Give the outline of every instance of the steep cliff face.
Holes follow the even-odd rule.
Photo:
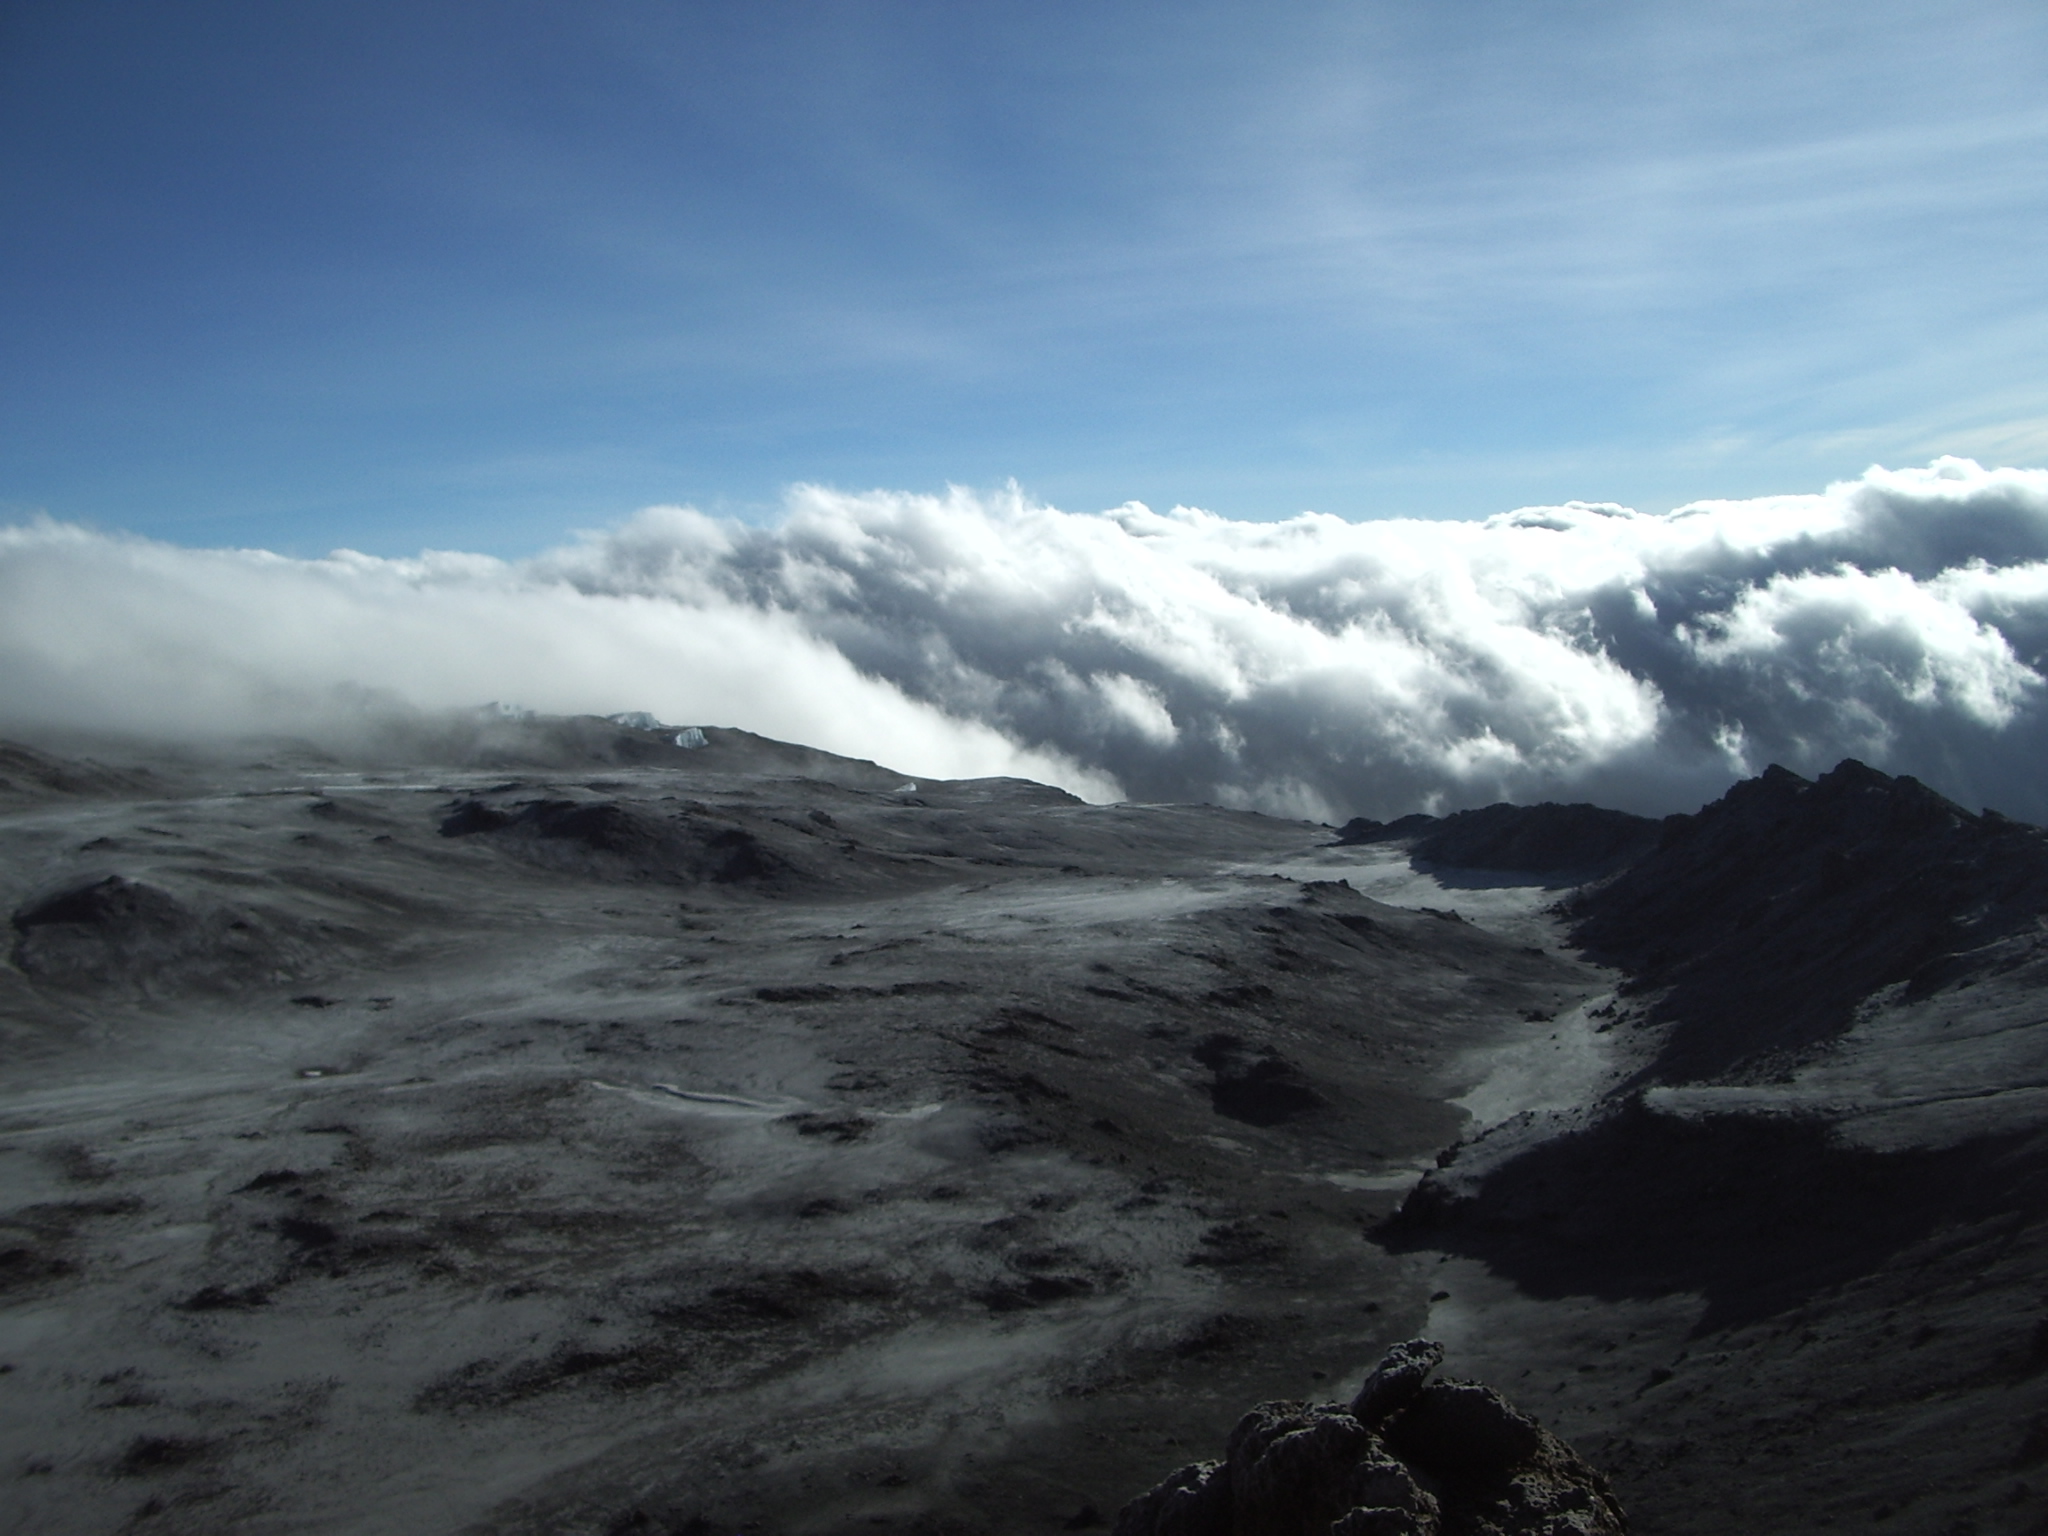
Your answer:
[[[1250,1410],[1233,1429],[1223,1460],[1185,1466],[1124,1507],[1113,1536],[1570,1536],[1622,1536],[1627,1521],[1603,1478],[1564,1443],[1485,1385],[1430,1378],[1444,1356],[1441,1345],[1420,1338],[1392,1348],[1350,1404],[1267,1402]]]

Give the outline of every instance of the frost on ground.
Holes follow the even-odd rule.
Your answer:
[[[1331,829],[1208,806],[1096,806],[1024,780],[940,781],[708,727],[700,746],[630,723],[520,719],[444,750],[345,763],[278,741],[239,755],[0,748],[0,895],[12,920],[0,983],[0,1519],[23,1531],[805,1533],[899,1526],[939,1536],[1088,1529],[1225,1439],[1254,1403],[1347,1401],[1388,1347],[1422,1333],[1584,1455],[1643,1530],[1798,1532],[1851,1523],[1938,1535],[2039,1530],[2048,1457],[2048,1033],[2041,1028],[2048,851],[2045,835],[1849,763],[1815,783],[1776,771],[1661,827],[1583,807],[1496,808],[1334,839]]]
[[[1042,1530],[1116,1508],[1264,1398],[1305,1395],[1411,1332],[1429,1306],[1424,1280],[1366,1239],[1422,1165],[1461,1132],[1472,1055],[1608,988],[1593,967],[1443,915],[1443,892],[1409,883],[1390,905],[1339,882],[1365,858],[1319,851],[1328,829],[1213,808],[1091,806],[1025,781],[937,782],[712,729],[693,747],[654,727],[533,722],[524,745],[489,762],[343,764],[274,742],[256,759],[161,758],[112,770],[25,751],[7,779],[0,858],[13,948],[0,982],[5,1028],[0,1463],[20,1530],[610,1531],[715,1525],[798,1531],[917,1520],[972,1530]]]

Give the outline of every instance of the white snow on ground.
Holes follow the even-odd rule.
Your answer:
[[[1652,1108],[1684,1116],[1730,1113],[1827,1114],[1843,1141],[1877,1150],[1950,1145],[1975,1137],[2011,1133],[2048,1121],[2048,1012],[2035,985],[2001,976],[1961,993],[1943,992],[1909,1004],[1889,988],[1847,1033],[1825,1044],[1781,1082],[1653,1089],[1645,1097]]]
[[[1591,1102],[1614,1074],[1617,1060],[1612,1033],[1590,1012],[1611,1003],[1611,994],[1591,1000],[1549,1021],[1530,1021],[1530,1035],[1521,1041],[1489,1046],[1466,1053],[1464,1065],[1480,1074],[1473,1089],[1452,1101],[1472,1115],[1474,1132],[1497,1125],[1521,1113],[1568,1110]]]
[[[1452,881],[1411,867],[1407,848],[1394,844],[1310,847],[1280,862],[1232,864],[1230,871],[1242,874],[1271,874],[1298,881],[1342,880],[1368,898],[1413,910],[1453,911],[1464,919],[1514,941],[1545,947],[1557,947],[1560,937],[1556,923],[1544,914],[1562,892],[1539,884],[1521,883],[1525,876],[1459,870]]]

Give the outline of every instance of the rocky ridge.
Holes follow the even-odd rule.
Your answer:
[[[2048,834],[1850,760],[1812,781],[1775,767],[1692,815],[1666,818],[1651,849],[1608,880],[1583,886],[1561,904],[1572,943],[1625,978],[1586,1026],[1613,1066],[1608,1089],[1573,1110],[1522,1115],[1446,1150],[1375,1238],[1393,1252],[1434,1256],[1449,1285],[1511,1287],[1515,1320],[1484,1322],[1488,1373],[1559,1372],[1547,1417],[1601,1464],[1644,1525],[1673,1532],[1802,1531],[1852,1520],[1933,1535],[2047,1530],[2034,1480],[2048,1460],[2048,1350],[2040,1278],[2048,1269],[2048,1025]]]
[[[1343,846],[1406,842],[1418,867],[1523,872],[1559,877],[1549,883],[1565,885],[1598,878],[1628,866],[1657,846],[1659,825],[1655,820],[1588,804],[1519,806],[1503,803],[1438,817],[1417,813],[1386,823],[1356,817],[1337,830],[1336,844]]]
[[[1652,998],[1651,1018],[1674,1027],[1645,1079],[1666,1083],[1709,1080],[1784,1059],[1842,1032],[1865,997],[1897,983],[1911,1000],[1966,982],[1982,966],[2001,963],[1993,948],[2017,938],[2024,953],[2039,943],[2041,913],[2048,912],[2048,832],[1994,813],[1973,814],[1911,777],[1893,778],[1850,758],[1812,782],[1775,765],[1696,813],[1667,818],[1653,848],[1617,878],[1568,899],[1572,940],[1593,957],[1627,972],[1629,993]]]

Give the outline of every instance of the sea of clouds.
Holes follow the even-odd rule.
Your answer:
[[[1696,503],[1659,516],[1590,503],[1525,509],[1478,521],[1237,521],[1190,509],[1072,514],[1010,495],[851,493],[799,486],[778,525],[761,528],[665,506],[524,562],[442,552],[399,561],[343,552],[312,561],[247,550],[194,550],[42,520],[0,530],[0,730],[75,728],[195,736],[233,732],[344,733],[366,715],[510,701],[548,712],[650,711],[677,724],[734,725],[935,776],[1024,773],[1099,799],[1211,801],[1328,821],[1512,800],[1589,799],[1652,813],[1691,808],[1773,761],[1810,775],[1846,756],[1919,777],[1966,804],[2048,819],[2048,473],[1942,459],[1923,469],[1873,470],[1817,494]]]

